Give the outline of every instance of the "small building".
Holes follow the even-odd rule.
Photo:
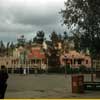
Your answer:
[[[22,67],[25,68],[35,68],[46,69],[47,67],[47,61],[45,56],[45,52],[44,52],[42,47],[40,45],[34,44],[31,48],[27,48],[20,46],[19,48],[15,48],[13,52],[13,56],[6,56],[0,57],[0,66],[3,65],[4,65],[8,68],[13,68],[14,69]]]
[[[14,69],[15,71],[18,67],[19,69],[20,64],[19,66],[19,60],[18,59],[11,56],[3,56],[5,57],[0,57],[0,69],[3,64],[7,69],[7,72],[9,72],[9,71],[13,73],[14,73]]]
[[[46,57],[45,58],[45,53],[42,48],[38,47],[32,47],[30,51],[27,56],[27,59],[30,63],[31,67],[32,67],[40,69],[46,70],[47,66]]]
[[[81,53],[77,52],[74,50],[72,51],[67,52],[69,53],[63,53],[65,54],[61,55],[60,60],[61,65],[64,66],[64,65],[68,64],[71,66],[69,67],[77,68],[81,66],[82,65],[83,65],[88,68],[92,67],[91,66],[91,57],[88,55]]]

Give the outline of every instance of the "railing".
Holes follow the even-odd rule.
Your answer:
[[[92,91],[97,90],[95,91],[99,90],[100,92],[100,82],[84,82],[84,89],[87,90],[94,90]]]
[[[93,67],[97,69],[96,70],[100,71],[100,60],[93,60]]]

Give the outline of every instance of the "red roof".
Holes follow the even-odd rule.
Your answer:
[[[32,52],[27,56],[30,58],[34,58],[41,59],[45,58],[45,54],[40,52],[40,50],[38,49],[32,49]]]

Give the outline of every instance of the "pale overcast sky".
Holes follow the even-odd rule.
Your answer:
[[[27,39],[32,39],[32,38],[38,30],[44,30],[45,34],[46,32],[46,36],[48,36],[47,34],[49,34],[54,30],[58,33],[61,33],[65,31],[64,27],[62,26],[61,25],[61,15],[59,13],[62,8],[64,8],[64,1],[67,1],[65,0],[0,0],[0,40],[3,40],[4,42],[11,41],[16,41],[17,37],[21,35],[22,34],[24,34]]]

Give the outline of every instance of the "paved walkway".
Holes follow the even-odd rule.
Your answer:
[[[98,91],[92,92],[94,91],[85,91],[85,93],[83,94],[72,94],[71,91],[71,75],[67,75],[67,77],[63,76],[65,75],[51,74],[53,75],[40,74],[36,76],[33,74],[31,75],[24,76],[22,75],[10,75],[8,81],[8,87],[6,93],[5,98],[100,98],[100,91],[96,92]],[[87,76],[86,74],[85,79],[86,80],[90,80],[90,76],[89,75]]]

